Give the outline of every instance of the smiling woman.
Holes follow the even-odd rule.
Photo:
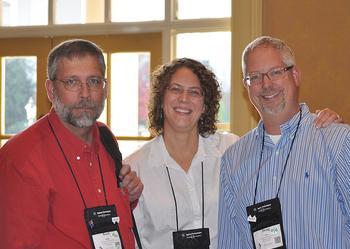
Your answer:
[[[200,244],[199,248],[213,248],[217,248],[217,226],[218,181],[221,155],[227,147],[237,140],[237,135],[217,132],[216,124],[221,96],[221,92],[219,84],[214,73],[198,61],[187,58],[180,58],[161,66],[153,73],[149,109],[150,132],[155,138],[131,155],[124,162],[128,164],[137,172],[145,186],[144,191],[134,212],[144,248],[157,249],[183,248],[184,243],[191,243],[191,240],[181,240],[182,235],[196,233],[201,238],[195,242]]]

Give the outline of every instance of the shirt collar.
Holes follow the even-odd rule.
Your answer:
[[[151,141],[152,145],[150,151],[147,163],[153,167],[159,167],[163,166],[174,167],[176,166],[176,162],[174,160],[170,155],[166,149],[165,143],[162,135],[159,135]],[[218,143],[220,142],[218,136],[210,136],[207,138],[202,137],[201,135],[197,135],[199,136],[198,146],[198,150],[193,159],[192,163],[197,163],[205,160],[206,157],[220,157],[220,152],[218,149]]]
[[[58,139],[63,148],[68,148],[70,149],[68,150],[75,153],[94,151],[98,152],[99,148],[99,135],[98,128],[97,124],[94,124],[92,131],[92,141],[91,145],[80,139],[73,134],[65,127],[54,109],[52,108],[47,116]],[[70,153],[66,149],[65,153]]]

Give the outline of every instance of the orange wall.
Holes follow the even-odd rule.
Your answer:
[[[350,123],[350,13],[350,0],[339,0],[335,1],[329,0],[285,0],[281,1],[277,0],[262,0],[263,6],[263,14],[262,31],[263,35],[269,35],[277,37],[287,42],[294,51],[296,55],[297,62],[302,74],[302,78],[300,96],[300,100],[308,103],[312,111],[320,108],[329,107],[337,111],[344,118],[347,123]]]

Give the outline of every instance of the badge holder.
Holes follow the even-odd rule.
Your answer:
[[[209,228],[204,228],[204,188],[203,165],[203,161],[201,165],[202,169],[202,228],[185,230],[179,230],[178,223],[178,217],[177,204],[175,195],[172,183],[169,172],[168,167],[166,167],[167,172],[169,181],[171,188],[174,200],[175,206],[176,221],[177,231],[173,231],[173,243],[174,249],[209,249],[210,243],[210,239]]]
[[[273,199],[269,200],[252,205],[247,207],[248,220],[250,224],[251,232],[253,240],[254,249],[286,249],[285,242],[285,238],[283,228],[283,224],[280,203],[278,197]]]
[[[210,242],[209,229],[210,228],[199,228],[201,229],[197,229],[185,230],[173,232],[173,239],[174,249],[209,249]]]
[[[88,230],[89,235],[94,249],[124,249],[120,234],[119,227],[119,223],[120,219],[117,215],[116,209],[115,205],[110,205],[108,206],[101,206],[90,208],[85,208],[84,213],[85,220]]]

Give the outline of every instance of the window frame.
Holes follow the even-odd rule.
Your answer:
[[[53,12],[54,0],[49,0],[49,16],[48,25],[36,26],[0,27],[0,40],[11,38],[28,38],[41,39],[44,37],[56,38],[57,37],[68,37],[122,35],[160,32],[162,41],[161,44],[161,63],[167,62],[175,57],[176,43],[176,34],[182,33],[195,32],[231,31],[232,38],[231,61],[231,97],[230,130],[237,134],[241,135],[256,125],[257,121],[257,117],[242,91],[244,91],[241,81],[240,56],[245,45],[251,40],[262,33],[262,0],[232,0],[232,18],[202,19],[194,19],[178,20],[175,18],[176,4],[176,0],[165,0],[165,20],[161,21],[135,22],[130,22],[112,23],[110,10],[111,0],[105,0],[105,10],[104,23],[72,24],[53,24]],[[38,73],[37,77],[38,81],[37,100],[37,113],[38,117],[45,110],[47,110],[47,101],[38,98],[46,95],[44,87],[40,87],[45,80],[46,74]],[[117,137],[120,139],[131,140],[145,139],[141,137]],[[110,113],[107,113],[107,123],[109,118]],[[150,70],[154,69],[153,62]],[[46,57],[48,52],[45,49]]]

